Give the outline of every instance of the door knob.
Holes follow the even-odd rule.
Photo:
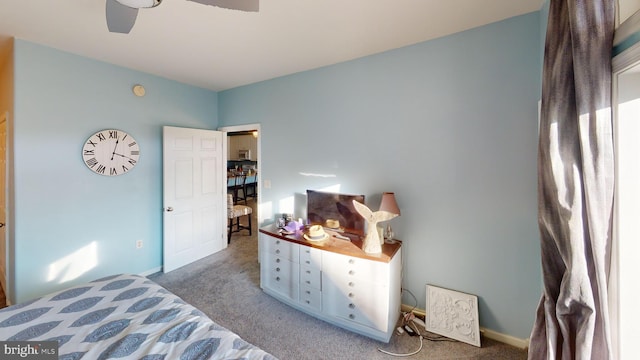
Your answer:
[[[171,207],[167,207],[166,210],[168,212],[172,212],[174,209]]]
[[[1,228],[5,226],[5,223],[0,223],[0,228]]]

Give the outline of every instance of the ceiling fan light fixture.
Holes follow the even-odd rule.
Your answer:
[[[163,0],[116,0],[117,2],[121,4],[135,9],[146,8],[150,8],[158,6],[162,1]]]

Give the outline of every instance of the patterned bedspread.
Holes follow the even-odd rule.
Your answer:
[[[59,359],[100,359],[119,358],[153,360],[190,359],[259,359],[270,360],[276,358],[257,347],[248,343],[232,332],[218,325],[193,306],[147,278],[135,275],[116,275],[62,291],[28,302],[16,305],[0,310],[0,341],[59,341]]]

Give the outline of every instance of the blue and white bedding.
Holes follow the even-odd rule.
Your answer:
[[[145,277],[134,275],[116,275],[54,293],[32,301],[11,306],[0,310],[0,341],[59,341],[59,359],[100,359],[119,358],[153,360],[190,359],[276,359],[272,355],[245,341],[237,335],[215,323],[203,313],[167,290]]]

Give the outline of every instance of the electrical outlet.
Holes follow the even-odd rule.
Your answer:
[[[137,240],[136,243],[136,248],[139,249],[143,247],[143,241],[141,240]]]

